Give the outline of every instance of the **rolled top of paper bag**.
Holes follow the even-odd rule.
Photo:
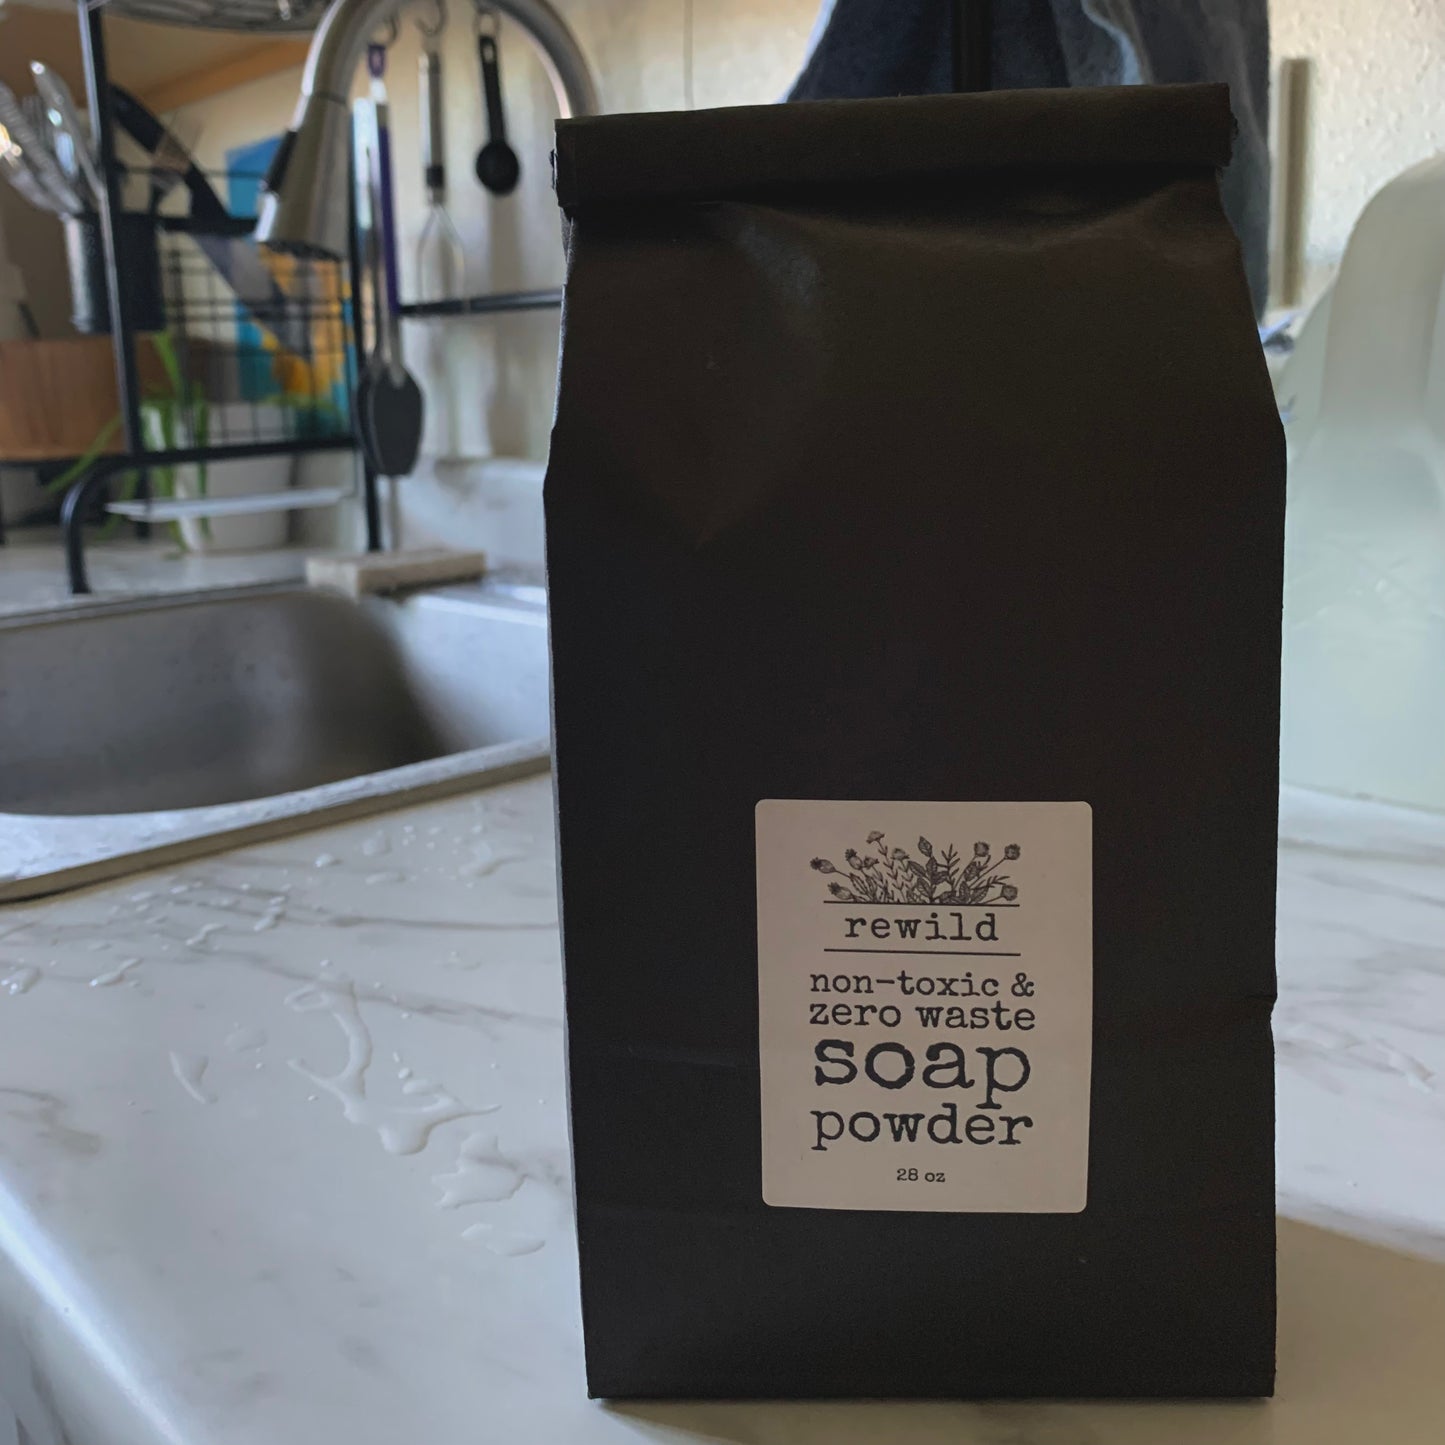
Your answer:
[[[1226,85],[1182,85],[1005,91],[864,100],[806,102],[679,112],[591,117],[557,123],[554,182],[560,206],[568,212],[596,203],[656,200],[698,200],[765,195],[770,189],[938,181],[971,173],[1020,168],[1137,167],[1218,168],[1229,161],[1234,128]]]

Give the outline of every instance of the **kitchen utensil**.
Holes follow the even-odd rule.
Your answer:
[[[48,165],[56,169],[76,195],[82,208],[88,207],[90,198],[79,176],[67,138],[61,136],[43,99],[36,94],[19,97],[22,112],[42,155],[41,166]]]
[[[439,22],[434,28],[417,18],[424,42],[420,64],[424,182],[428,200],[428,211],[417,246],[417,281],[422,301],[433,301],[465,294],[465,253],[459,233],[446,208],[445,136],[442,61],[438,43],[445,21],[445,7],[438,1]]]
[[[362,293],[355,298],[362,319],[370,318],[369,334],[364,338],[366,350],[352,396],[354,429],[373,472],[376,468],[368,433],[372,394],[380,365],[384,277],[380,257],[378,227],[379,204],[375,192],[375,163],[373,159],[376,143],[375,105],[368,99],[357,100],[353,112],[352,161],[356,234],[360,255]]]
[[[74,139],[62,127],[57,113],[46,108],[42,105],[47,143],[69,182],[75,187],[89,207],[94,205],[94,197],[80,170]]]
[[[387,45],[373,43],[368,48],[368,68],[371,79],[371,94],[376,114],[376,144],[373,153],[374,176],[376,191],[376,227],[379,237],[385,280],[385,310],[394,314],[400,306],[399,268],[398,264],[388,98],[385,83]]]
[[[45,189],[55,198],[59,208],[68,214],[78,214],[86,208],[79,194],[66,177],[54,157],[28,119],[14,93],[7,85],[0,83],[0,123],[8,132],[11,145],[19,147],[23,157]]]
[[[401,357],[398,317],[384,306],[378,317],[378,346],[368,367],[369,382],[360,414],[362,439],[374,469],[379,476],[391,478],[408,475],[416,465],[424,422],[425,403],[417,381],[407,372]],[[384,270],[379,246],[376,251],[375,279],[380,284]]]
[[[20,98],[22,110],[33,134],[43,150],[55,164],[87,211],[95,205],[93,195],[80,172],[72,137],[65,129],[58,112],[53,111],[40,95],[27,95]]]
[[[40,96],[34,94],[20,95],[16,94],[25,117],[37,139],[53,157],[56,153],[55,135],[47,105]]]
[[[63,205],[46,187],[32,168],[22,148],[15,142],[6,126],[0,123],[0,169],[18,193],[36,208],[56,214],[65,214]]]
[[[499,22],[496,11],[481,4],[477,8],[478,47],[489,138],[477,154],[475,168],[479,183],[495,195],[507,195],[515,189],[520,175],[520,162],[507,140],[505,112],[500,81],[498,35]]]
[[[354,429],[367,462],[375,474],[379,476],[381,459],[375,454],[370,431],[373,398],[384,361],[379,346],[369,355],[356,380],[352,401]],[[368,273],[374,281],[381,274],[376,266],[378,253],[373,242],[368,245],[366,259]],[[381,320],[378,316],[378,335]]]
[[[414,469],[419,452],[424,420],[424,400],[417,382],[406,369],[402,353],[388,106],[384,82],[386,58],[385,46],[372,45],[367,53],[376,118],[376,144],[370,155],[374,250],[373,271],[377,317],[377,345],[369,366],[371,380],[365,394],[365,410],[359,410],[362,438],[375,471],[380,477],[404,477]]]
[[[75,159],[83,176],[93,204],[98,204],[105,191],[105,184],[94,151],[90,133],[80,115],[73,96],[62,78],[40,61],[31,61],[31,70],[39,93],[50,110],[58,114],[61,127],[70,139]]]
[[[417,244],[416,265],[417,287],[422,301],[444,301],[467,294],[466,257],[461,237],[447,209],[447,184],[445,162],[445,108],[443,94],[443,65],[438,42],[446,20],[445,0],[437,0],[438,22],[433,27],[418,19],[424,42],[421,63],[422,124],[424,180],[428,201],[427,215]],[[433,426],[429,446],[444,455],[456,455],[460,449],[458,389],[462,366],[457,353],[463,341],[455,326],[443,323],[427,331],[428,369],[435,381],[428,398],[435,404],[432,413],[443,429],[439,436]]]
[[[77,165],[67,136],[63,135],[58,122],[43,99],[37,95],[27,95],[19,97],[22,110],[38,142],[58,165],[68,181],[79,190]]]
[[[374,359],[373,380],[367,398],[367,410],[363,418],[363,433],[374,468],[379,476],[391,478],[406,476],[415,468],[425,419],[425,402],[417,382],[406,369],[400,355],[399,325],[395,315],[384,313],[381,319],[382,348]]]

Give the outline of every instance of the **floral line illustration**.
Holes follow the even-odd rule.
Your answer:
[[[967,862],[952,843],[940,853],[926,837],[918,838],[915,858],[906,848],[889,846],[882,831],[868,834],[865,853],[851,847],[844,852],[845,867],[821,857],[812,858],[810,867],[821,874],[833,876],[827,891],[839,902],[921,903],[973,905],[995,902],[1014,903],[1020,892],[1001,869],[1022,857],[1020,845],[1009,843],[996,860],[988,842],[977,841]]]

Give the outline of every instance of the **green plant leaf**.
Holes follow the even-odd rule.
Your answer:
[[[99,431],[85,452],[62,473],[45,484],[43,490],[52,495],[66,491],[92,466],[107,449],[121,423],[118,415],[109,420]]]

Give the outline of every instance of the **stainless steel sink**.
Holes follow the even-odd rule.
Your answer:
[[[292,586],[91,608],[0,623],[0,899],[22,897],[156,863],[207,846],[223,846],[546,767],[548,726],[546,619],[540,599],[526,589],[481,585],[357,602]]]

